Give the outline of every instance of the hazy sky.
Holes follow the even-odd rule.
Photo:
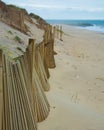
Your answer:
[[[46,19],[104,19],[104,0],[2,0],[5,2],[9,4],[16,4],[16,5],[27,9],[29,13],[32,12],[37,14]]]

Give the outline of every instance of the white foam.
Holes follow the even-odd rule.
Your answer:
[[[94,26],[80,27],[80,28],[90,30],[98,32],[104,33],[104,26],[98,26],[94,25]]]

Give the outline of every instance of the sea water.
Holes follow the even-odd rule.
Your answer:
[[[98,32],[104,33],[104,20],[46,20],[48,23],[53,24],[64,24],[73,26],[83,29],[92,30]]]

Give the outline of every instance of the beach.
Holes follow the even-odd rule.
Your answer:
[[[0,130],[71,130],[104,130],[104,14],[104,1],[84,1],[80,0],[77,2],[73,0],[59,1],[28,1],[25,3],[19,0],[14,2],[5,0],[5,2],[0,1]]]
[[[38,130],[104,130],[104,34],[93,31],[86,30],[77,28],[72,26],[62,25],[63,31],[64,32],[63,37],[63,41],[60,41],[60,40],[56,38],[54,47],[57,54],[55,56],[56,68],[54,69],[49,69],[51,75],[49,80],[50,86],[50,91],[46,92],[45,93],[50,104],[50,112],[48,116],[43,122],[39,123],[38,124]],[[3,31],[1,37],[1,42],[2,44],[7,34],[8,38],[7,46],[11,45],[15,45],[10,49],[14,50],[17,46],[19,44],[12,44],[16,42],[12,40],[15,33],[14,33],[12,37],[7,31]],[[0,127],[1,129],[2,119],[2,89],[0,89]],[[22,39],[24,39],[29,38],[17,31],[16,32]],[[6,26],[6,30],[11,30],[11,28],[7,27],[7,26],[1,23],[1,28],[4,28]],[[37,35],[36,35],[38,40],[39,38],[37,37],[42,35],[42,31],[38,31]],[[31,24],[29,26],[32,28]],[[15,32],[13,29],[12,32]]]
[[[39,124],[38,129],[41,130],[104,130],[104,34],[92,31],[76,28],[71,26],[63,25],[63,29],[64,33],[63,37],[63,41],[61,41],[57,39],[55,39],[55,50],[57,53],[57,55],[55,55],[56,67],[55,69],[50,69],[50,74],[51,76],[49,80],[51,88],[49,92],[46,92],[47,97],[51,108],[50,113],[47,119]]]

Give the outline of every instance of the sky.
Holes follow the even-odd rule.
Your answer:
[[[29,13],[31,12],[36,14],[40,16],[45,19],[104,19],[104,0],[1,0],[4,2],[8,4],[14,4],[20,7],[27,9],[27,10]]]

